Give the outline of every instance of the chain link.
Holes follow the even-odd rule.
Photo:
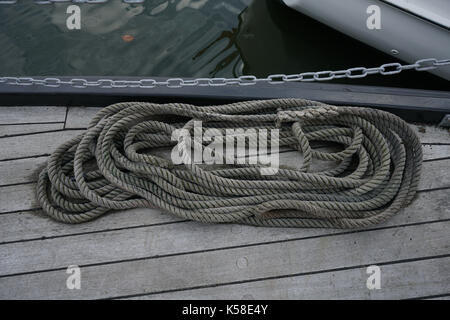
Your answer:
[[[137,80],[119,80],[107,79],[91,80],[80,78],[76,78],[65,80],[54,77],[49,77],[42,79],[37,79],[29,77],[0,77],[0,84],[23,86],[38,85],[49,87],[53,87],[68,86],[76,88],[98,87],[99,88],[150,88],[161,87],[176,88],[194,86],[209,86],[214,87],[218,86],[237,85],[243,86],[261,83],[278,84],[290,82],[298,82],[329,81],[335,79],[347,78],[351,79],[362,78],[373,74],[390,75],[397,74],[405,70],[409,70],[414,69],[418,71],[425,71],[444,66],[450,65],[450,59],[444,59],[440,60],[433,58],[417,60],[414,64],[404,65],[397,63],[389,63],[373,68],[358,67],[345,70],[331,71],[307,72],[296,74],[272,74],[265,78],[258,78],[252,75],[244,75],[237,78],[201,78],[193,79],[171,78],[160,81],[154,79],[148,78]]]

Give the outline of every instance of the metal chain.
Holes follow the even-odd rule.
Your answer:
[[[65,3],[69,2],[74,3],[79,3],[98,4],[105,3],[109,1],[110,0],[34,0],[35,5],[36,4],[46,4],[61,3]],[[17,4],[19,0],[0,0],[0,5],[5,4]],[[122,2],[132,4],[143,3],[146,1],[144,0],[122,0]]]
[[[58,87],[65,85],[77,88],[97,87],[102,88],[146,88],[163,87],[176,88],[194,86],[215,86],[238,85],[242,86],[260,83],[278,84],[290,82],[302,82],[325,81],[336,79],[347,78],[354,79],[376,74],[387,75],[397,74],[405,70],[413,69],[417,71],[425,71],[435,69],[443,66],[450,65],[450,59],[441,59],[430,58],[418,60],[414,64],[404,65],[397,63],[389,63],[373,68],[357,67],[344,70],[331,71],[308,72],[297,74],[272,74],[265,78],[258,78],[252,75],[245,75],[235,78],[199,78],[193,79],[171,78],[160,81],[154,79],[148,78],[137,80],[118,80],[108,79],[90,80],[82,78],[74,78],[69,80],[65,80],[55,77],[49,77],[41,79],[37,79],[29,77],[0,77],[0,84],[25,86],[36,85],[40,85],[48,87]]]

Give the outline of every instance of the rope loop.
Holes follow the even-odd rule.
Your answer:
[[[416,133],[401,119],[387,112],[369,108],[337,106],[301,99],[276,99],[274,100],[246,101],[226,105],[200,106],[178,103],[162,104],[135,102],[118,103],[104,108],[95,115],[85,132],[59,146],[49,158],[46,167],[39,176],[36,194],[43,209],[51,218],[68,223],[80,223],[94,219],[112,210],[142,207],[155,207],[185,219],[213,223],[238,223],[262,226],[285,227],[358,228],[373,226],[386,220],[411,202],[416,192],[420,177],[422,161],[422,148]],[[286,164],[281,161],[284,151],[297,151],[301,165]],[[235,152],[244,150],[243,156]]]

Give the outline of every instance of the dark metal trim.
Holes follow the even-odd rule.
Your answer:
[[[428,123],[439,123],[444,116],[450,113],[450,91],[439,91],[352,85],[317,83],[297,83],[274,84],[260,83],[256,85],[211,87],[190,87],[174,88],[160,87],[148,89],[138,88],[116,88],[112,89],[95,87],[77,88],[66,85],[55,88],[36,85],[28,86],[23,86],[0,84],[0,105],[7,106],[30,105],[93,106],[101,107],[114,103],[126,101],[146,101],[162,103],[167,102],[183,102],[201,105],[225,103],[247,100],[282,98],[303,98],[337,105],[368,106],[392,112],[409,121]],[[122,80],[138,80],[134,77],[121,77]],[[90,80],[98,80],[100,77],[84,77]],[[61,79],[69,80],[73,77],[61,77]]]

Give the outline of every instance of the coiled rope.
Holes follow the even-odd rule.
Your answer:
[[[181,103],[161,104],[134,102],[114,104],[99,111],[89,124],[87,131],[58,147],[49,158],[46,168],[40,174],[37,189],[38,199],[44,211],[52,218],[67,223],[80,223],[94,219],[111,210],[141,207],[156,207],[182,218],[211,223],[238,223],[263,226],[296,227],[361,228],[384,222],[413,200],[419,182],[422,162],[422,148],[417,135],[405,122],[396,116],[376,109],[355,107],[337,107],[313,101],[298,99],[281,99],[277,100],[252,101],[216,106],[195,106]],[[279,128],[279,147],[289,146],[303,153],[302,168],[280,167],[276,175],[261,175],[261,165],[226,165],[220,166],[191,163],[176,165],[171,160],[149,153],[156,148],[177,146],[183,151],[186,146],[170,139],[174,130],[181,128],[192,130],[193,120],[202,121],[205,128],[214,128],[222,132],[227,128]],[[326,152],[315,150],[310,146],[312,141],[341,144],[344,150],[337,152]],[[314,159],[338,162],[334,169],[310,173],[310,166]]]

